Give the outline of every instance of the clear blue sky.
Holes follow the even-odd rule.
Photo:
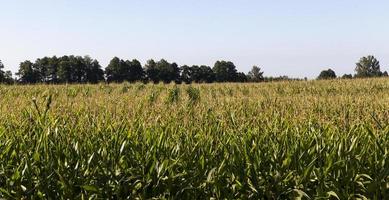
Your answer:
[[[138,58],[142,63],[151,58],[158,59],[162,58],[176,62],[180,65],[204,64],[212,66],[216,60],[225,59],[235,63],[239,71],[247,72],[254,65],[258,65],[264,70],[266,75],[287,75],[293,77],[316,77],[321,70],[331,67],[340,75],[353,72],[356,63],[361,56],[373,54],[380,60],[382,70],[389,70],[389,0],[328,0],[324,1],[302,0],[279,0],[275,1],[253,0],[138,0],[111,0],[0,0],[0,58],[7,68],[15,72],[20,62],[28,59],[32,61],[39,57],[65,54],[88,55],[99,60],[104,68],[114,55],[124,59]]]

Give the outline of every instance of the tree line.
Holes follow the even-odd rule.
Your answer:
[[[331,69],[323,70],[319,75],[317,79],[332,79],[339,78],[346,79],[359,78],[380,77],[385,77],[389,76],[387,71],[382,72],[380,68],[381,68],[380,63],[374,56],[370,55],[369,56],[363,57],[356,63],[355,72],[356,72],[354,75],[350,74],[344,74],[343,76],[339,77],[336,75],[335,71]]]
[[[4,66],[2,62],[1,61],[0,59],[0,83],[7,83],[9,84],[14,82],[14,79],[12,77],[12,72],[10,71],[6,71],[2,70],[4,69]]]
[[[175,62],[171,63],[164,59],[157,61],[152,59],[148,60],[144,66],[136,59],[130,60],[125,60],[115,57],[110,61],[108,65],[104,70],[97,60],[87,56],[72,56],[52,57],[46,57],[37,59],[34,63],[27,60],[20,63],[18,71],[16,74],[17,78],[13,78],[11,71],[4,71],[4,66],[0,60],[0,82],[9,84],[14,83],[30,84],[41,83],[55,84],[68,83],[93,83],[106,82],[110,83],[133,82],[171,83],[169,82],[182,83],[202,83],[225,82],[256,82],[269,81],[292,80],[304,80],[302,79],[292,79],[287,76],[273,77],[265,77],[261,68],[255,66],[246,74],[242,72],[238,72],[233,62],[227,61],[217,61],[213,67],[203,65],[199,66],[197,65],[189,66],[187,65],[179,66]],[[373,77],[388,76],[387,72],[381,72],[379,61],[373,56],[368,56],[360,59],[356,66],[354,75],[348,74],[343,75],[341,78],[354,78]],[[318,79],[329,79],[338,78],[336,74],[332,69],[324,70],[319,74]]]
[[[235,82],[264,81],[263,73],[259,67],[254,66],[248,75],[238,72],[234,63],[227,61],[217,61],[213,67],[203,65],[199,66],[195,65],[191,66],[186,65],[178,66],[178,64],[169,62],[164,59],[157,61],[152,59],[148,60],[144,66],[136,59],[130,60],[125,60],[115,57],[110,61],[108,65],[104,70],[97,60],[87,56],[72,56],[52,57],[46,57],[37,59],[34,63],[27,60],[20,63],[18,71],[16,74],[17,78],[13,79],[10,71],[4,72],[2,70],[4,66],[1,64],[1,82],[6,83],[21,83],[25,84],[46,83],[50,84],[73,83],[88,83],[109,82],[107,83],[136,82],[169,83],[173,82],[178,83],[202,83],[225,82]]]

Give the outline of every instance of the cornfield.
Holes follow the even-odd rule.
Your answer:
[[[248,84],[202,84],[184,85],[142,84],[56,85],[0,86],[0,198],[11,199],[389,199],[389,79],[362,79],[358,80],[312,81]]]

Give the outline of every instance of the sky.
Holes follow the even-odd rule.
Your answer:
[[[7,69],[16,72],[20,62],[46,56],[79,55],[88,55],[100,61],[104,68],[114,56],[124,59],[137,59],[143,63],[152,58],[158,60],[163,58],[181,65],[212,65],[218,60],[226,60],[234,62],[239,71],[247,73],[253,65],[261,66],[266,76],[286,75],[290,77],[302,77],[315,78],[322,70],[331,68],[339,75],[346,73],[354,73],[355,64],[361,56],[375,55],[381,63],[381,71],[389,70],[389,0],[328,0],[324,1],[302,0],[141,0],[0,0],[0,58]]]

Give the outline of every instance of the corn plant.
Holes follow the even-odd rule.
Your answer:
[[[389,79],[359,79],[323,81],[234,84],[163,85],[141,84],[62,85],[0,86],[0,198],[7,199],[378,199],[389,199]]]

